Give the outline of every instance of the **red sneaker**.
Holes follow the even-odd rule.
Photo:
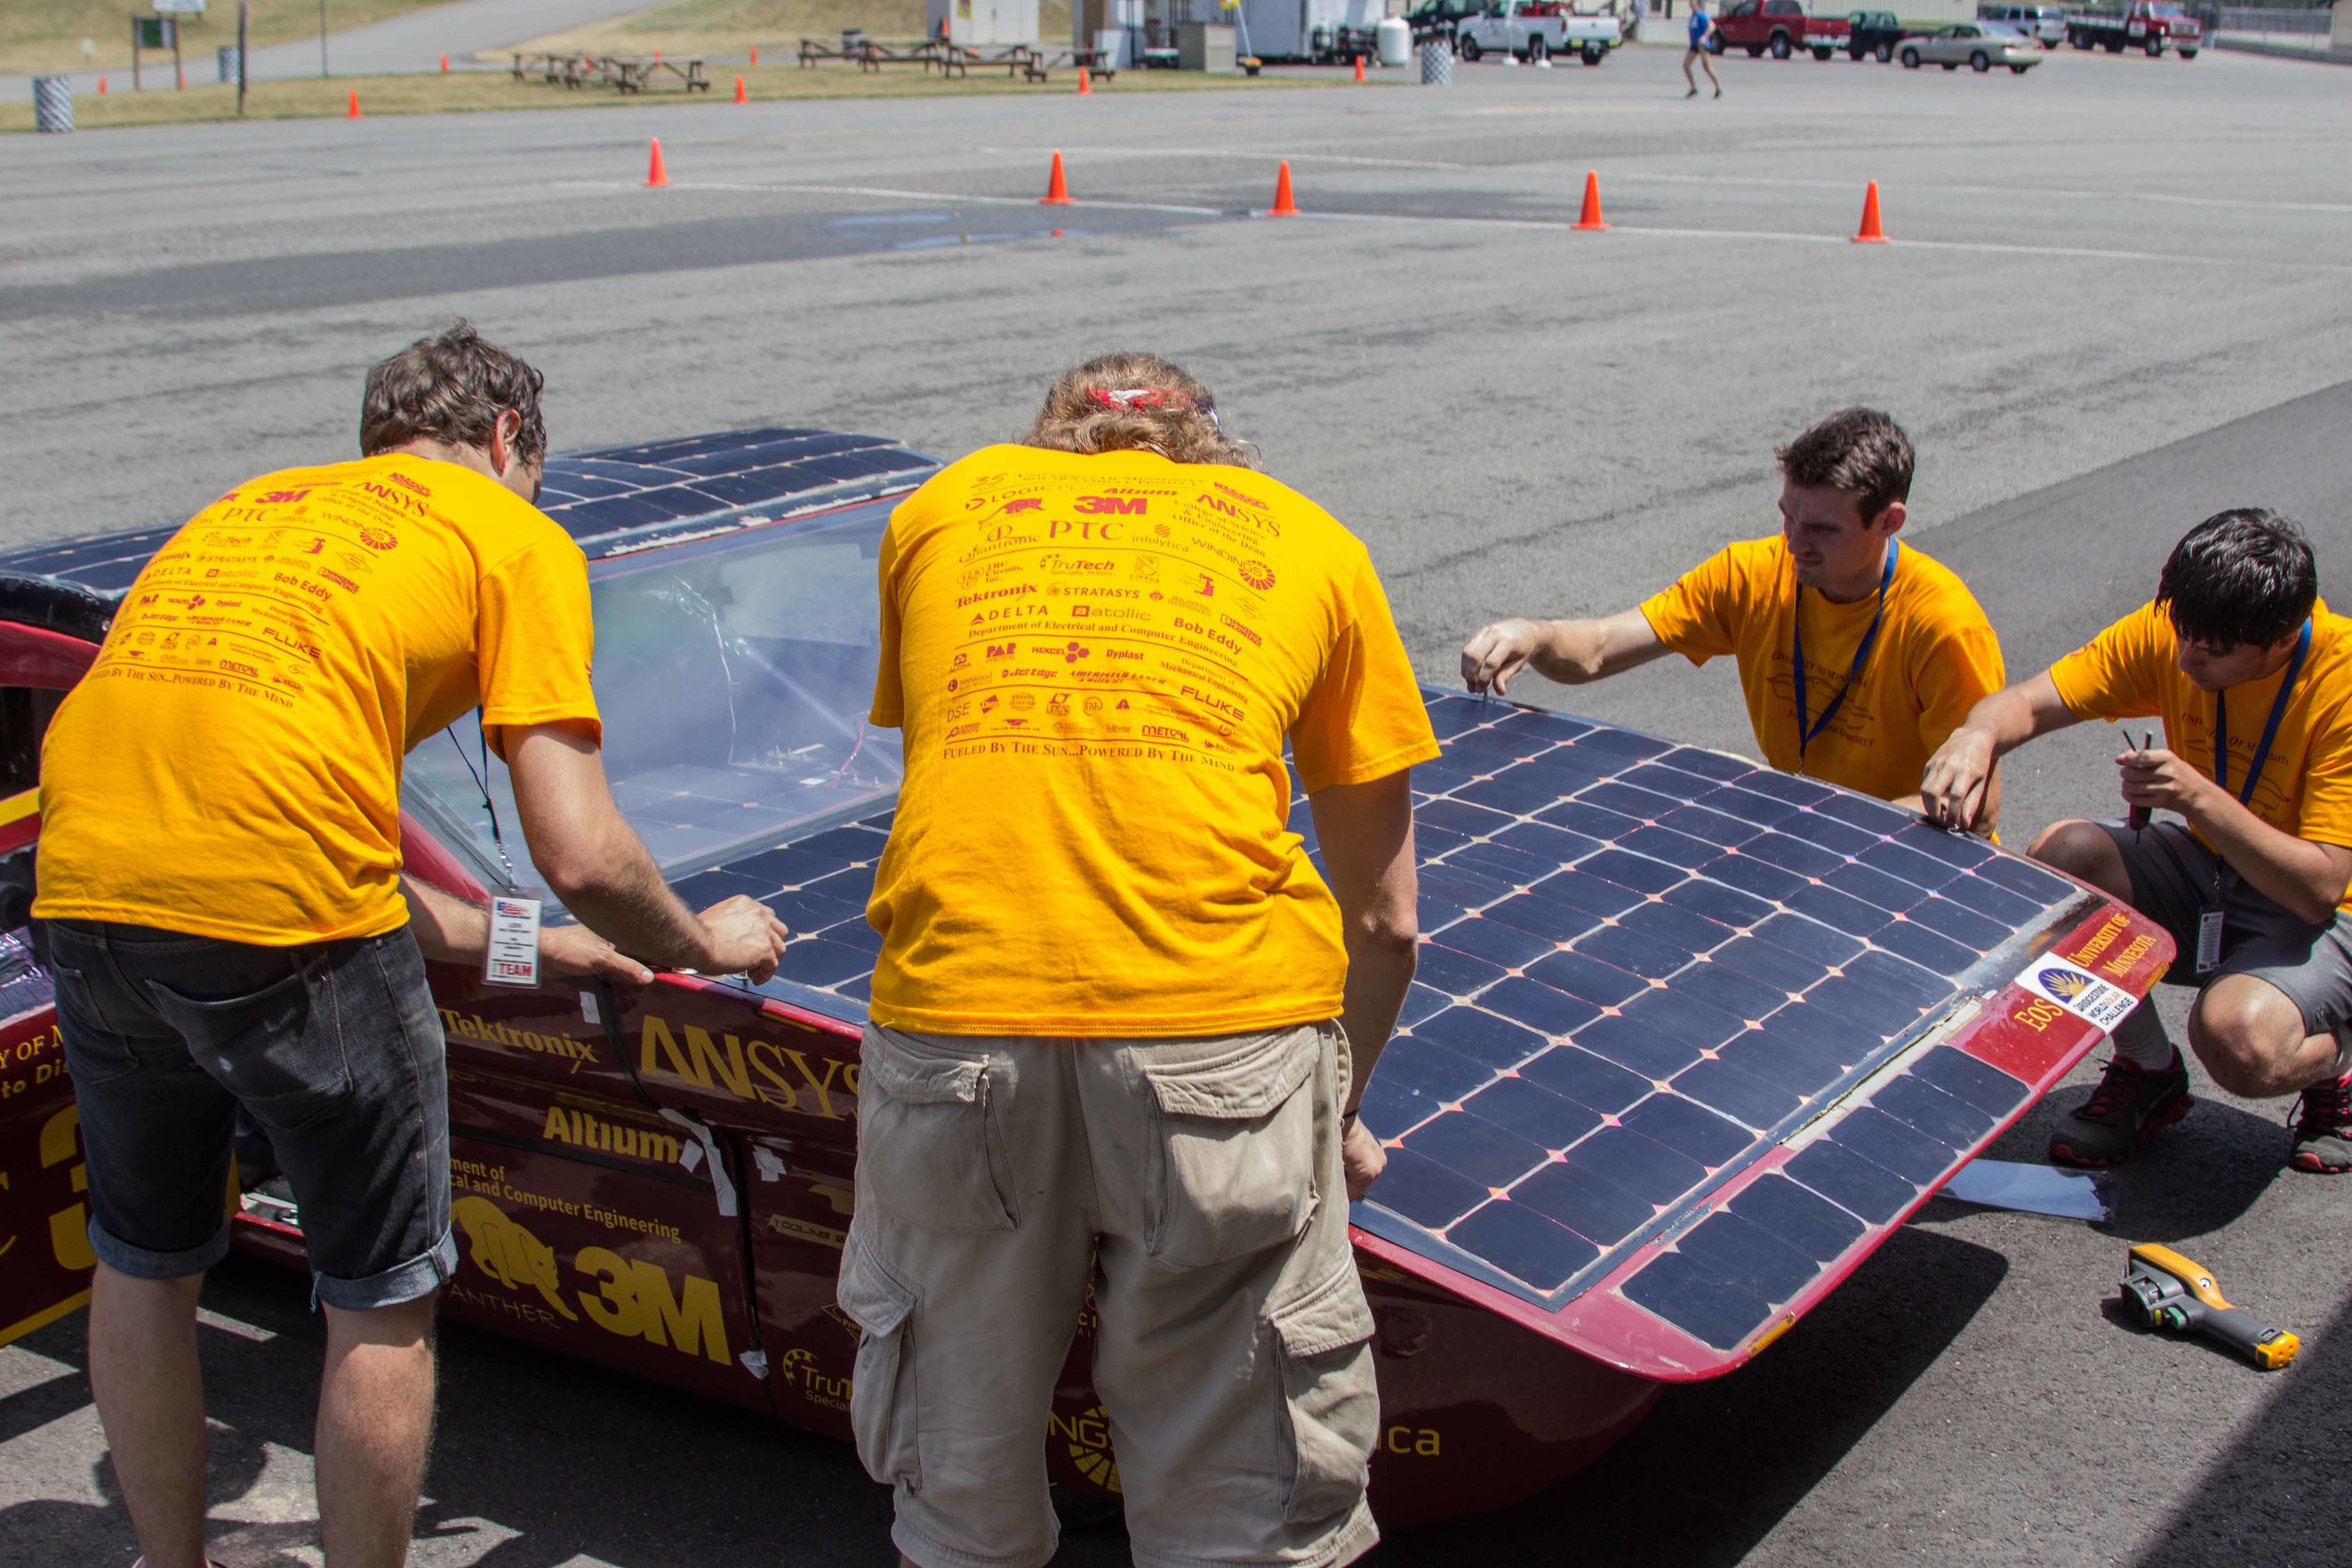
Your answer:
[[[2117,1052],[2098,1086],[2082,1107],[2060,1120],[2051,1135],[2047,1155],[2054,1163],[2098,1168],[2121,1164],[2147,1136],[2183,1118],[2193,1106],[2185,1067],[2176,1050],[2170,1068],[2154,1071],[2141,1068]]]

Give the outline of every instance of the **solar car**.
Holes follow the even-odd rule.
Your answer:
[[[1428,690],[1441,757],[1414,770],[1421,863],[1419,977],[1362,1107],[1390,1164],[1351,1217],[1375,1329],[1382,1411],[1373,1497],[1392,1525],[1493,1507],[1556,1483],[1632,1428],[1668,1385],[1726,1374],[1772,1344],[2084,1054],[2171,957],[2164,934],[2082,884],[1872,800],[1612,724]],[[471,966],[431,966],[450,1061],[457,1273],[443,1310],[463,1322],[845,1439],[858,1330],[833,1299],[853,1199],[860,1032],[878,941],[863,915],[901,776],[898,736],[864,721],[878,656],[875,554],[892,505],[939,466],[897,441],[801,429],[761,429],[556,456],[542,502],[589,556],[610,777],[628,816],[690,903],[746,893],[771,905],[795,933],[773,980],[667,973],[642,990],[570,981],[493,988]],[[0,552],[0,1343],[74,1308],[87,1290],[81,1153],[47,979],[26,942],[41,729],[103,639],[117,600],[169,528]],[[417,750],[405,769],[404,851],[411,872],[464,895],[532,886],[506,775],[465,721]],[[1119,1489],[1112,1425],[1091,1387],[1084,1320],[1043,1438],[1059,1482],[1104,1496]],[[242,1247],[298,1266],[302,1218],[282,1186],[248,1177],[230,1196]],[[1069,600],[1014,632],[1066,654],[1090,636]],[[1301,799],[1292,823],[1311,854],[1313,824]]]

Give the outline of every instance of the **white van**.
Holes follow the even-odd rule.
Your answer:
[[[2065,40],[2067,34],[2065,11],[2058,5],[1982,3],[1977,7],[1977,20],[2002,24],[2053,50]]]

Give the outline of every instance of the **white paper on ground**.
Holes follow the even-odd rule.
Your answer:
[[[1979,1158],[1962,1168],[1942,1189],[1943,1196],[1979,1205],[2101,1223],[2112,1217],[2104,1194],[2092,1175],[2060,1170],[2051,1166]]]

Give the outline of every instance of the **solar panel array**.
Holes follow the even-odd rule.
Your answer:
[[[620,554],[705,533],[910,490],[938,468],[938,461],[880,437],[792,427],[770,427],[550,455],[546,464],[539,504],[594,557]],[[0,551],[0,571],[56,578],[109,596],[119,596],[181,525],[169,525]]]
[[[1892,806],[1728,756],[1557,715],[1438,695],[1429,702],[1444,754],[1415,771],[1423,949],[1399,1030],[1364,1097],[1363,1120],[1389,1144],[1389,1167],[1358,1212],[1359,1224],[1532,1301],[1554,1307],[1572,1297],[1895,1054],[1992,971],[1987,958],[2047,926],[2080,889],[1977,839],[1936,832]],[[1710,1344],[1734,1344],[1865,1231],[1902,1210],[2027,1095],[2019,1082],[1952,1049],[1938,1048],[1788,1163],[1688,1232],[1630,1281],[1625,1293]],[[1303,801],[1292,826],[1312,840]]]
[[[701,908],[720,898],[746,894],[771,908],[793,933],[768,990],[820,1015],[862,1025],[882,939],[866,922],[865,910],[895,813],[887,810],[697,874],[677,885],[678,894],[691,907]]]
[[[913,489],[938,468],[938,462],[882,437],[774,426],[550,456],[542,480],[541,509],[564,526],[593,558],[626,553],[718,531],[723,518],[737,527]],[[764,514],[756,518],[739,515],[748,508]]]

